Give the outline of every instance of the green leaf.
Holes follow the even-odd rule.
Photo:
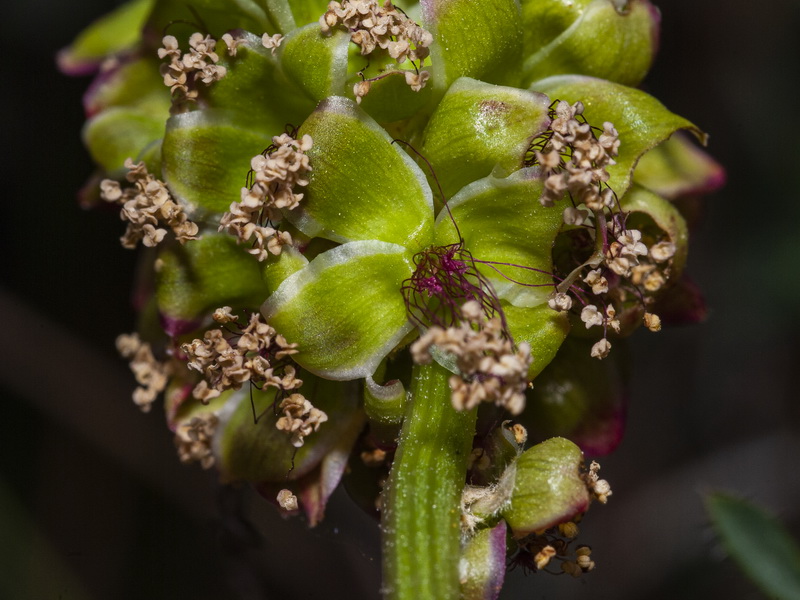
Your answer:
[[[96,21],[82,32],[70,46],[60,51],[57,57],[58,66],[64,73],[78,75],[89,74],[97,69],[102,61],[108,56],[125,50],[133,46],[140,40],[142,27],[154,4],[154,0],[133,0],[122,5]]]
[[[656,51],[658,42],[660,14],[647,0],[634,0],[627,2],[624,10],[620,9],[614,0],[594,0],[579,9],[571,3],[555,2],[550,0],[535,2],[525,2],[522,12],[526,24],[543,16],[545,23],[539,26],[548,33],[565,24],[578,10],[579,16],[545,46],[526,58],[523,68],[525,86],[537,79],[560,74],[577,74],[593,76],[632,86],[638,85],[649,70]]]
[[[503,302],[503,308],[509,330],[516,345],[526,341],[530,346],[533,360],[528,372],[529,379],[534,379],[556,356],[570,329],[569,322],[566,314],[557,312],[551,309],[545,304],[530,308],[514,306]]]
[[[220,64],[228,70],[223,78],[207,87],[198,86],[206,105],[212,108],[220,108],[235,114],[236,123],[246,127],[254,127],[278,133],[289,123],[299,124],[310,114],[316,103],[305,97],[302,89],[288,80],[279,67],[277,56],[263,46],[261,37],[248,32],[241,32],[236,36],[244,41],[238,46],[236,56],[232,57],[219,46]]]
[[[620,204],[623,211],[632,213],[627,222],[627,226],[636,229],[640,229],[644,235],[648,235],[648,227],[653,224],[667,235],[669,239],[676,247],[676,251],[672,261],[670,279],[676,281],[682,272],[686,262],[688,251],[688,228],[684,218],[673,204],[645,188],[634,184],[621,200]],[[647,218],[642,221],[641,216]]]
[[[130,157],[136,161],[148,146],[161,139],[164,134],[165,120],[151,112],[129,107],[114,107],[100,113],[86,122],[82,135],[92,157],[102,168],[109,172],[123,168],[124,161]]]
[[[165,248],[160,255],[162,265],[156,276],[156,294],[161,314],[172,319],[193,320],[221,306],[256,308],[266,298],[268,291],[260,276],[261,267],[257,260],[242,247],[237,246],[235,238],[225,234],[204,233],[201,238],[183,246],[176,245]]]
[[[380,426],[400,426],[405,411],[405,405],[407,401],[407,393],[402,382],[396,379],[382,384],[377,383],[372,376],[367,376],[364,381],[363,396],[365,411],[374,429],[374,424]]]
[[[717,189],[722,186],[725,180],[725,172],[721,165],[694,144],[684,135],[678,133],[643,155],[637,165],[633,175],[634,182],[639,184],[670,200],[692,194],[703,194]]]
[[[507,174],[521,168],[530,142],[550,124],[548,113],[550,100],[544,95],[514,88],[493,85],[465,77],[457,80],[449,89],[434,112],[424,132],[420,152],[431,164],[446,197],[450,197],[468,183],[489,175],[497,164]]]
[[[270,145],[273,133],[244,126],[236,120],[235,115],[218,109],[182,113],[171,117],[167,123],[162,150],[164,177],[173,195],[192,208],[197,208],[200,214],[226,212],[232,203],[239,201],[241,188],[245,185],[251,159]],[[273,132],[278,134],[283,128],[276,123]]]
[[[290,4],[287,0],[257,0],[257,4],[266,6],[268,16],[277,29],[279,33],[286,34],[297,28]],[[242,4],[249,3],[253,0],[236,0],[237,4]]]
[[[423,174],[414,162],[394,144],[385,130],[347,98],[333,97],[323,102],[301,127],[300,135],[309,134],[313,139],[313,147],[307,152],[312,168],[300,207],[288,214],[288,218],[302,233],[341,242],[357,240],[376,240],[399,244],[416,251],[430,243],[433,217],[431,193]]]
[[[472,0],[421,0],[424,27],[433,34],[435,42],[431,47],[432,71],[432,83],[437,90],[443,91],[459,77],[466,76],[488,82],[513,85],[518,82],[522,51],[522,33],[519,4],[513,0],[476,1]]]
[[[607,168],[610,175],[609,186],[621,197],[629,187],[633,168],[643,154],[668,138],[677,131],[683,129],[689,130],[702,140],[705,135],[690,122],[668,111],[658,100],[642,91],[607,81],[584,76],[568,75],[548,78],[531,84],[530,89],[546,93],[551,99],[571,102],[581,101],[585,107],[584,115],[590,124],[600,127],[607,121],[613,123],[619,133],[620,145],[619,156],[615,158],[617,164]]]
[[[96,78],[84,96],[84,108],[88,115],[95,115],[101,111],[114,106],[125,106],[134,107],[165,122],[168,117],[171,103],[169,88],[165,86],[159,71],[159,63],[151,58],[134,58],[126,60],[121,60],[117,67],[104,72]]]
[[[284,246],[280,255],[270,255],[266,260],[261,263],[262,274],[262,278],[270,294],[274,292],[284,280],[307,265],[309,260],[293,246]]]
[[[184,0],[158,0],[147,22],[147,28],[160,37],[165,31],[177,38],[181,47],[185,47],[191,34],[205,31],[218,40],[226,32],[235,29],[272,33],[280,32],[278,22],[269,15],[266,5],[270,1],[254,0],[193,0],[189,3]],[[285,5],[287,12],[291,13],[284,1],[279,3]]]
[[[531,533],[552,527],[568,520],[585,511],[589,504],[589,493],[580,473],[580,467],[583,461],[583,454],[575,444],[563,438],[552,438],[529,449],[519,457],[511,468],[516,469],[513,491],[510,504],[503,510],[502,515],[511,528],[515,537],[520,538]]]
[[[298,27],[311,23],[318,22],[319,18],[326,12],[329,0],[288,0],[295,21]]]
[[[777,520],[762,509],[746,501],[721,493],[713,493],[706,498],[706,506],[714,526],[728,551],[751,580],[757,584],[769,597],[784,600],[795,600],[800,597],[800,548]]]
[[[262,391],[245,387],[234,395],[220,414],[220,423],[215,452],[218,456],[220,469],[227,479],[257,482],[279,482],[299,479],[316,467],[328,452],[350,428],[354,419],[364,419],[358,410],[358,385],[354,382],[328,381],[301,370],[296,374],[304,383],[298,391],[329,416],[316,432],[306,438],[304,445],[297,449],[292,445],[286,432],[277,429],[276,422],[281,415],[271,406],[275,398],[275,387]],[[253,410],[261,417],[254,423]]]
[[[330,96],[340,96],[344,94],[348,67],[348,57],[349,33],[338,30],[323,36],[317,23],[312,23],[287,35],[279,48],[278,53],[281,67],[286,77],[302,90],[308,99],[316,103]]]
[[[262,312],[269,323],[290,342],[298,344],[298,353],[292,357],[301,366],[325,378],[343,380],[362,378],[372,374],[385,356],[401,341],[411,328],[400,288],[402,281],[410,277],[413,267],[403,247],[382,242],[369,241],[347,243],[319,255],[304,268],[287,278],[262,306]]]
[[[362,411],[357,411],[347,421],[349,426],[347,430],[343,430],[337,437],[336,442],[324,456],[318,468],[298,482],[298,494],[310,528],[315,527],[323,520],[328,501],[340,482],[345,472],[348,468],[348,459],[352,452],[353,448],[363,429],[365,419]],[[283,482],[269,487],[277,488],[283,488]],[[259,491],[263,494],[264,486],[259,486]],[[278,490],[271,496],[277,496]]]
[[[410,118],[422,110],[424,106],[431,101],[433,86],[427,85],[419,91],[412,90],[405,80],[405,70],[400,69],[392,72],[381,79],[372,82],[368,95],[363,97],[360,107],[379,123],[391,123]],[[352,96],[352,86],[361,78],[357,76],[350,76],[346,92],[348,96]],[[365,76],[372,77],[371,69],[365,72]]]
[[[0,476],[0,531],[3,541],[0,553],[3,568],[0,572],[0,597],[19,599],[67,598],[71,600],[89,600],[94,597],[85,587],[85,579],[71,570],[72,565],[62,547],[54,547],[52,530],[48,532],[26,494],[20,494],[18,490],[19,480],[10,473]]]
[[[524,56],[530,56],[549,44],[578,20],[583,12],[594,0],[572,0],[568,3],[557,0],[520,0],[523,37]]]
[[[464,248],[470,252],[475,260],[501,264],[478,264],[478,269],[491,280],[498,296],[516,306],[531,307],[544,303],[553,289],[552,268],[552,246],[562,223],[561,209],[557,207],[543,207],[538,200],[541,194],[542,184],[535,169],[524,169],[505,179],[500,179],[490,176],[469,185],[456,195],[448,204],[450,211],[444,210],[439,213],[436,224],[436,245],[444,245],[457,242],[458,237],[454,220],[464,241]]]

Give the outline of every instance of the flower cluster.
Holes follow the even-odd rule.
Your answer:
[[[218,417],[212,413],[204,413],[194,417],[189,421],[178,426],[176,430],[174,440],[180,461],[184,463],[199,462],[203,469],[208,469],[215,464],[215,458],[212,452],[211,445],[213,437],[219,423]]]
[[[157,226],[162,224],[171,228],[177,240],[182,243],[197,239],[198,225],[189,220],[182,206],[173,200],[165,183],[148,173],[144,163],[135,164],[129,157],[124,164],[128,171],[125,179],[134,185],[123,189],[117,181],[105,179],[100,183],[100,195],[103,200],[121,205],[120,217],[129,223],[125,233],[121,238],[121,243],[125,248],[134,249],[140,240],[145,246],[152,247],[161,242],[167,234],[167,230]]]
[[[566,225],[587,231],[594,237],[590,246],[596,250],[591,256],[560,281],[548,301],[550,308],[557,311],[571,311],[574,295],[583,304],[579,317],[588,329],[594,326],[603,327],[603,337],[591,348],[591,356],[600,359],[605,358],[612,348],[607,336],[609,329],[620,334],[620,323],[613,303],[626,301],[629,291],[647,307],[652,301],[651,296],[665,284],[669,273],[669,264],[676,251],[675,244],[668,240],[659,240],[648,249],[639,230],[626,228],[627,214],[621,211],[617,195],[608,185],[609,175],[607,168],[615,163],[613,157],[618,155],[620,143],[618,133],[612,123],[605,122],[602,130],[591,126],[583,116],[584,106],[580,101],[572,105],[563,101],[555,101],[551,108],[551,123],[549,129],[531,143],[526,165],[540,165],[544,186],[540,201],[545,206],[551,206],[567,193],[572,203],[564,210],[563,219]],[[660,331],[660,317],[645,311],[643,321],[650,331]]]
[[[172,371],[169,363],[163,363],[155,359],[150,344],[142,341],[137,333],[123,334],[117,337],[116,346],[119,352],[124,358],[129,359],[129,365],[139,386],[133,393],[133,401],[144,412],[149,412],[153,403],[158,395],[165,389]]]
[[[613,190],[603,185],[610,179],[606,168],[616,163],[612,158],[618,154],[619,144],[618,133],[610,122],[604,123],[604,129],[599,138],[595,137],[593,129],[582,117],[584,108],[581,101],[571,105],[563,100],[555,104],[549,131],[538,139],[531,149],[534,157],[533,161],[541,167],[544,180],[544,189],[540,201],[544,206],[551,206],[568,191],[576,204],[584,204],[591,212],[615,207],[616,199]],[[569,224],[581,224],[588,215],[588,211],[581,211],[573,208],[565,211],[564,220]]]
[[[529,344],[523,343],[515,351],[512,343],[504,334],[500,318],[486,319],[478,301],[468,301],[462,307],[462,320],[460,325],[446,328],[432,326],[411,346],[413,360],[420,364],[429,364],[432,359],[430,348],[434,345],[443,351],[454,355],[461,375],[453,375],[449,381],[452,393],[451,398],[454,408],[461,411],[470,410],[482,402],[490,402],[504,407],[513,414],[518,414],[523,410],[525,402],[524,392],[528,384],[527,373],[532,360]]]
[[[291,435],[291,442],[294,447],[301,447],[304,443],[304,438],[319,429],[320,425],[328,420],[326,413],[314,407],[302,394],[294,393],[282,400],[279,406],[279,410],[283,415],[276,422],[277,429]]]
[[[328,9],[319,21],[321,30],[326,33],[338,26],[344,26],[350,33],[352,42],[359,46],[362,56],[370,55],[377,47],[385,50],[399,65],[409,59],[415,70],[404,71],[406,82],[414,91],[419,91],[424,87],[429,77],[428,71],[418,71],[429,54],[429,47],[433,41],[431,33],[421,27],[393,5],[390,0],[386,0],[382,5],[375,0],[345,0],[341,2],[332,1],[328,5]],[[354,93],[358,102],[369,92],[371,82],[387,75],[383,75],[362,81],[354,85]]]
[[[180,346],[188,359],[188,367],[201,373],[205,377],[193,389],[194,397],[205,402],[217,397],[225,390],[238,390],[246,382],[274,387],[284,391],[294,390],[302,386],[302,380],[295,377],[295,368],[280,361],[297,352],[295,344],[290,344],[268,324],[264,323],[258,313],[252,313],[248,324],[231,337],[226,337],[221,328],[208,329],[203,339],[195,339]],[[232,314],[230,307],[224,307],[214,312],[215,321],[224,324],[236,324],[238,317]]]
[[[200,372],[204,378],[193,389],[193,396],[205,403],[227,390],[238,390],[247,382],[261,390],[264,386],[278,388],[277,402],[286,392],[291,394],[281,400],[277,410],[284,414],[276,421],[276,428],[291,435],[291,443],[296,447],[302,446],[305,437],[317,430],[321,424],[327,420],[327,414],[314,407],[302,394],[293,392],[302,386],[303,381],[296,377],[296,369],[285,360],[297,352],[295,344],[290,344],[256,313],[251,314],[248,324],[242,327],[237,324],[238,318],[227,306],[216,309],[213,316],[217,322],[227,327],[237,327],[239,331],[227,337],[220,328],[211,329],[206,332],[203,339],[196,339],[180,347],[188,359],[188,368]]]
[[[253,238],[252,248],[247,251],[263,262],[270,254],[279,255],[283,246],[292,244],[292,237],[288,232],[276,230],[276,226],[282,218],[281,209],[290,210],[298,206],[303,194],[294,192],[295,186],[308,186],[307,173],[312,170],[306,153],[313,145],[312,137],[305,135],[299,141],[293,137],[296,133],[292,132],[273,137],[273,144],[251,160],[251,170],[248,176],[248,186],[241,189],[241,201],[232,203],[229,211],[221,217],[219,231],[226,230],[241,242],[247,242]]]
[[[162,48],[158,48],[158,56],[162,59],[169,58],[170,62],[161,65],[161,73],[165,85],[169,87],[173,97],[186,101],[195,101],[199,93],[194,86],[195,82],[200,81],[207,85],[224,77],[227,72],[225,66],[217,65],[219,57],[215,50],[216,41],[210,36],[199,33],[193,33],[189,40],[190,49],[188,53],[182,54],[176,38],[170,35],[164,36],[162,40]],[[231,53],[235,55],[235,45],[232,50],[229,43],[228,48]]]

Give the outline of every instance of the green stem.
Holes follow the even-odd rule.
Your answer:
[[[460,497],[465,484],[467,461],[475,430],[476,410],[461,414],[452,408],[448,380],[451,373],[434,362],[430,365],[414,366],[411,395],[383,504],[383,590],[386,600],[457,600],[460,596],[458,567],[460,555]]]

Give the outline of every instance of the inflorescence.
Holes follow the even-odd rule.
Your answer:
[[[297,352],[297,345],[289,343],[256,313],[251,314],[247,326],[242,326],[237,323],[239,317],[231,312],[231,307],[221,307],[214,312],[215,321],[226,326],[225,330],[218,328],[207,330],[203,339],[195,339],[180,346],[188,361],[188,367],[201,373],[204,377],[193,389],[194,397],[206,403],[227,390],[238,390],[246,383],[257,388],[272,387],[278,389],[275,403],[282,416],[276,421],[276,427],[290,435],[292,444],[296,447],[302,446],[305,437],[317,430],[321,424],[327,420],[327,415],[312,405],[303,395],[295,391],[302,386],[303,381],[296,377],[296,368],[289,363],[288,358]]]
[[[298,206],[303,197],[303,193],[295,193],[294,187],[308,185],[307,175],[311,168],[306,152],[313,146],[312,138],[306,134],[298,141],[296,129],[272,138],[273,144],[251,160],[251,169],[247,177],[247,186],[241,189],[241,201],[231,203],[230,210],[221,217],[219,231],[226,230],[241,242],[247,242],[253,238],[252,248],[247,251],[263,262],[270,254],[277,255],[281,253],[283,246],[292,244],[292,238],[289,232],[276,229],[282,218],[281,209],[291,210]]]
[[[166,225],[171,229],[178,241],[182,244],[197,238],[198,225],[188,219],[182,205],[173,200],[165,183],[157,179],[149,173],[143,162],[135,164],[129,157],[124,164],[128,171],[125,179],[134,185],[123,189],[117,181],[105,178],[100,185],[100,197],[106,201],[121,205],[120,219],[129,222],[126,231],[120,240],[124,248],[134,249],[140,240],[146,247],[153,247],[160,243],[167,234],[167,230],[159,225]]]
[[[603,337],[592,347],[591,356],[602,359],[610,353],[609,329],[619,334],[620,324],[614,304],[620,305],[631,296],[638,299],[645,308],[643,322],[652,331],[659,331],[661,318],[645,309],[652,303],[652,295],[663,286],[669,273],[670,262],[676,251],[674,243],[666,239],[657,241],[649,248],[642,240],[642,231],[626,227],[627,213],[623,212],[616,194],[608,185],[609,175],[607,168],[615,163],[613,157],[618,154],[620,142],[614,125],[606,121],[601,130],[590,125],[583,116],[584,104],[555,101],[551,107],[549,128],[532,142],[526,160],[526,166],[539,165],[545,186],[539,201],[545,206],[551,206],[567,194],[571,204],[564,210],[563,219],[568,228],[567,232],[585,232],[591,237],[586,259],[564,276],[556,278],[555,290],[547,302],[550,308],[559,312],[572,310],[574,298],[581,304],[580,318],[587,329],[597,325],[603,328]]]
[[[343,2],[329,2],[327,11],[319,19],[321,31],[326,34],[336,27],[345,27],[350,33],[350,40],[360,48],[361,55],[368,56],[378,48],[385,50],[398,66],[408,59],[415,70],[392,70],[371,79],[363,79],[354,86],[354,93],[358,103],[368,93],[373,82],[397,72],[403,73],[406,81],[413,91],[419,91],[425,86],[429,76],[428,71],[419,71],[429,53],[429,47],[433,41],[431,33],[421,27],[388,0],[381,5],[375,0],[343,0]]]
[[[158,48],[158,56],[162,59],[169,58],[170,62],[162,64],[161,73],[165,85],[169,87],[174,100],[180,102],[196,102],[199,93],[196,86],[198,81],[208,85],[223,78],[227,71],[225,67],[217,64],[220,56],[215,52],[216,41],[210,36],[195,32],[189,39],[190,52],[182,53],[179,47],[177,39],[171,35],[164,36],[162,40],[162,48]],[[235,54],[235,47],[231,52]]]
[[[528,384],[527,373],[532,360],[529,345],[523,342],[515,350],[511,341],[505,334],[499,318],[486,319],[481,306],[476,300],[470,300],[461,307],[461,321],[459,325],[446,328],[432,325],[411,347],[412,357],[417,364],[429,364],[432,360],[430,350],[433,345],[455,357],[459,375],[450,376],[451,400],[455,409],[461,411],[470,410],[482,402],[492,403],[503,407],[514,415],[521,413],[525,404],[524,392]]]
[[[123,358],[129,359],[129,365],[139,386],[133,392],[133,401],[144,412],[149,412],[156,398],[167,386],[172,370],[171,364],[158,361],[155,357],[150,344],[141,340],[137,333],[119,335],[116,340],[116,346],[118,351]]]
[[[184,463],[199,462],[203,469],[210,469],[215,463],[215,458],[212,451],[212,441],[220,419],[214,414],[209,412],[197,415],[187,422],[181,424],[176,428],[174,441],[180,461]]]

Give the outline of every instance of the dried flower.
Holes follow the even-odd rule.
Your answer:
[[[376,0],[344,0],[340,2],[330,2],[326,11],[319,19],[321,31],[326,34],[336,27],[342,27],[349,31],[351,42],[359,46],[361,55],[366,56],[371,54],[378,48],[384,50],[399,66],[407,60],[414,66],[414,70],[403,71],[407,85],[414,91],[419,91],[425,86],[430,74],[419,69],[429,54],[429,47],[433,41],[433,36],[400,11],[389,0],[380,5]],[[354,93],[358,102],[369,92],[371,79],[355,84]],[[379,76],[375,80],[382,78],[384,74]]]
[[[133,393],[134,403],[144,412],[148,412],[156,398],[165,388],[171,374],[171,368],[168,363],[163,363],[156,360],[153,354],[150,344],[142,341],[137,333],[123,334],[117,337],[116,344],[119,353],[125,358],[130,359],[129,364],[139,386]]]
[[[299,506],[297,497],[288,489],[282,489],[278,494],[276,499],[280,507],[287,512],[292,512],[298,510]]]
[[[525,406],[524,392],[527,386],[527,373],[532,361],[529,344],[521,343],[515,352],[510,340],[503,335],[501,323],[498,317],[486,320],[477,301],[469,301],[462,306],[462,321],[460,325],[446,328],[432,326],[411,347],[412,356],[417,363],[426,364],[431,361],[430,348],[434,345],[456,357],[456,363],[461,375],[454,375],[450,378],[451,400],[455,410],[470,410],[482,402],[490,402],[504,407],[513,414],[519,414]]]
[[[211,449],[211,444],[214,434],[219,423],[217,416],[211,413],[203,413],[192,418],[189,422],[179,425],[176,430],[174,439],[180,461],[186,463],[199,461],[203,469],[208,469],[215,464],[215,459]]]
[[[106,179],[100,183],[100,195],[102,199],[121,205],[122,209],[120,215],[121,219],[129,223],[125,233],[120,239],[124,248],[134,249],[140,240],[146,247],[153,247],[162,241],[167,234],[167,230],[157,225],[165,225],[170,228],[181,245],[197,238],[198,226],[189,220],[182,206],[173,200],[165,184],[148,173],[144,163],[135,164],[129,157],[125,162],[125,166],[129,171],[126,177],[133,186],[122,189],[118,182]]]
[[[239,328],[238,335],[226,337],[221,329],[211,329],[206,332],[203,339],[195,339],[180,346],[188,359],[188,367],[201,373],[204,379],[197,384],[193,391],[194,397],[204,402],[219,396],[223,391],[240,389],[245,382],[274,387],[284,391],[292,391],[302,386],[302,380],[295,378],[295,367],[279,362],[295,351],[296,345],[290,344],[270,326],[263,322],[260,314],[253,312],[247,325]],[[214,312],[225,322],[234,323],[229,307],[224,307]]]
[[[294,393],[280,402],[279,410],[284,414],[276,422],[276,428],[291,435],[291,442],[294,447],[302,447],[306,437],[319,429],[320,425],[328,420],[326,413],[314,407],[302,394]]]
[[[189,41],[190,51],[182,55],[176,37],[168,35],[162,39],[162,48],[158,48],[158,55],[160,59],[169,58],[171,62],[162,64],[160,71],[165,85],[170,88],[173,98],[180,101],[195,101],[198,95],[197,91],[193,86],[193,82],[200,81],[207,85],[224,77],[227,72],[225,66],[217,65],[219,57],[215,50],[216,41],[209,36],[196,32],[190,36]],[[223,38],[232,57],[236,54],[236,48],[241,42],[234,39],[227,33]]]
[[[534,562],[538,570],[544,569],[548,564],[552,557],[556,556],[556,551],[554,547],[550,545],[545,545],[534,557]]]
[[[644,324],[649,330],[653,332],[657,332],[661,330],[661,320],[659,316],[653,313],[646,312],[644,315]]]
[[[605,480],[599,478],[598,473],[601,467],[596,461],[592,461],[588,471],[585,476],[586,483],[589,489],[597,500],[603,504],[607,503],[608,499],[612,494],[610,484]]]
[[[591,352],[591,356],[594,358],[602,359],[608,356],[611,349],[611,345],[607,338],[603,338],[597,342],[592,346]]]
[[[572,300],[570,296],[565,293],[559,292],[555,292],[548,300],[548,306],[552,309],[559,312],[569,311],[572,306]]]
[[[275,34],[271,36],[265,33],[262,37],[262,44],[265,49],[270,49],[272,54],[274,55],[277,49],[281,44],[283,40],[283,36],[280,34]]]
[[[235,236],[240,243],[252,240],[252,248],[247,251],[263,262],[270,254],[279,255],[284,247],[293,243],[290,233],[276,229],[282,217],[280,209],[290,210],[297,207],[304,194],[294,192],[295,186],[308,186],[307,173],[312,170],[306,153],[313,145],[312,137],[305,135],[299,141],[287,133],[273,137],[273,144],[251,160],[250,186],[241,189],[241,201],[232,203],[229,211],[222,216],[219,228]]]

